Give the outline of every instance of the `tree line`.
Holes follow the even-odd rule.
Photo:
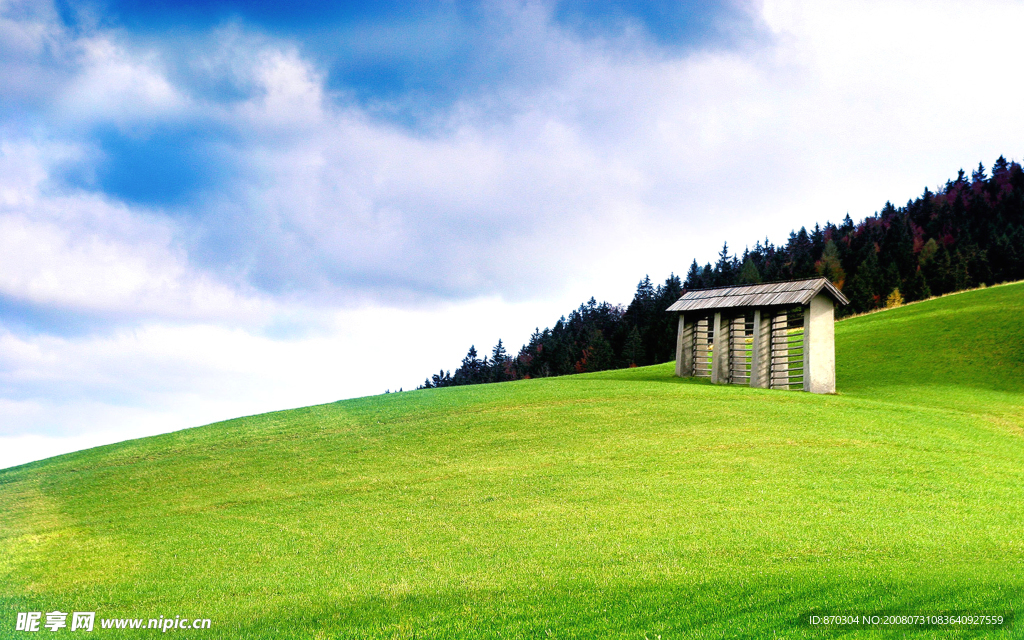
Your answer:
[[[837,309],[839,317],[979,286],[1024,279],[1024,171],[1019,163],[998,157],[989,176],[981,162],[968,178],[963,170],[935,193],[925,188],[923,194],[900,208],[887,202],[881,211],[855,224],[848,213],[839,225],[828,222],[791,232],[785,245],[773,245],[767,238],[737,256],[724,244],[714,264],[691,263],[684,279],[672,274],[657,286],[645,275],[627,307],[591,299],[547,329],[535,331],[514,357],[499,340],[489,355],[480,356],[473,346],[454,373],[442,371],[426,379],[421,388],[486,383],[657,364],[675,359],[676,317],[664,311],[687,290],[827,276],[850,300],[850,305]]]

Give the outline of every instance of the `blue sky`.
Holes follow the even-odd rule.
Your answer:
[[[316,67],[329,104],[341,108],[355,104],[369,116],[428,136],[444,130],[454,104],[514,82],[517,86],[549,83],[558,66],[505,40],[505,30],[521,8],[511,5],[452,2],[351,3],[293,2],[124,2],[63,3],[57,6],[60,23],[70,30],[88,29],[96,22],[113,31],[130,47],[145,47],[157,52],[171,81],[193,96],[226,107],[252,99],[262,88],[230,65],[215,66],[195,52],[216,52],[226,35],[289,45]],[[77,131],[96,146],[102,157],[89,159],[86,167],[69,166],[63,178],[74,187],[95,187],[114,196],[138,204],[175,207],[190,204],[237,168],[230,151],[239,144],[235,128],[197,114],[187,118],[173,118],[127,127],[99,121]],[[700,48],[725,48],[753,38],[757,32],[756,17],[739,4],[698,2],[586,2],[571,0],[537,7],[551,25],[585,41],[631,39],[626,48],[664,48],[669,56]]]
[[[241,415],[414,386],[437,367],[453,368],[471,343],[484,350],[501,338],[511,346],[591,296],[625,303],[645,272],[658,279],[712,257],[725,239],[737,250],[766,236],[778,241],[799,225],[869,215],[887,200],[901,202],[967,168],[1003,155],[1020,160],[1024,126],[1012,108],[1024,93],[1011,79],[1021,3],[889,2],[526,2],[338,3],[11,1],[0,4],[0,323],[0,465]]]

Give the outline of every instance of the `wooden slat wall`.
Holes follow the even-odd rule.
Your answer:
[[[730,337],[729,341],[730,347],[730,383],[749,385],[751,360],[752,355],[753,313],[733,317],[729,325]]]
[[[694,325],[693,338],[693,375],[699,377],[711,377],[711,345],[713,338],[712,326],[709,317],[705,316],[697,320]]]
[[[770,387],[774,389],[803,389],[804,361],[804,319],[802,307],[776,313],[771,320],[770,369]]]
[[[762,311],[767,314],[769,327],[766,350],[769,362],[768,373],[768,387],[774,389],[802,389],[804,377],[804,316],[802,307],[779,311]],[[727,319],[723,318],[722,330],[728,332],[725,344],[729,375],[727,383],[749,385],[751,376],[753,327],[753,312]],[[695,319],[690,337],[692,341],[693,376],[711,378],[714,336],[712,319],[709,315]]]

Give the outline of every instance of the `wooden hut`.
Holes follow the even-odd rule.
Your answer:
[[[825,277],[805,280],[726,287],[688,291],[666,311],[679,313],[676,355],[676,375],[682,377],[697,376],[709,377],[713,383],[741,384],[759,388],[800,389],[814,393],[835,393],[834,304],[849,304],[846,297]]]

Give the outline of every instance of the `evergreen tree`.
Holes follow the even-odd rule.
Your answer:
[[[1016,280],[1024,278],[1024,224],[1018,226],[1009,234],[1010,246],[1014,248],[1014,253],[1009,256],[1007,266],[1004,275],[1004,280]]]
[[[816,223],[810,235],[811,245],[811,254],[812,258],[822,254],[826,240],[825,237],[824,230]],[[829,222],[825,224],[828,226]]]
[[[623,348],[623,362],[628,366],[634,366],[643,361],[644,354],[642,338],[639,331],[634,325],[629,332]]]
[[[958,291],[972,287],[972,280],[969,273],[967,261],[958,249],[954,254],[953,258],[954,280],[954,286],[953,290]]]
[[[472,344],[467,354],[463,359],[460,366],[456,371],[453,377],[453,381],[455,385],[478,384],[484,381],[482,362],[478,358],[478,354],[475,348]]]
[[[748,254],[744,259],[741,266],[737,280],[737,284],[757,284],[762,282],[762,278],[753,258]]]
[[[992,170],[992,178],[1002,177],[1010,172],[1010,166],[1009,164],[1003,155],[1000,155],[993,165]]]
[[[728,286],[735,283],[735,275],[733,269],[734,260],[729,256],[727,243],[723,243],[723,247],[718,256],[718,259],[715,265],[713,273],[713,286]]]
[[[847,213],[841,225],[840,230],[842,237],[847,237],[853,232],[854,228],[854,224],[852,219],[848,213]]]
[[[922,274],[929,285],[933,295],[942,295],[953,290],[953,276],[950,256],[945,247],[939,245],[932,237],[924,246],[919,255],[919,260]]]
[[[975,171],[972,172],[972,182],[977,183],[981,183],[985,182],[986,178],[985,169],[983,163],[979,162],[978,167]]]
[[[701,272],[696,260],[694,259],[687,273],[684,283],[684,287],[688,290],[706,288],[702,278]]]
[[[948,250],[945,246],[941,246],[938,251],[932,263],[934,266],[934,274],[926,274],[927,279],[930,283],[935,282],[939,284],[937,293],[942,294],[955,291],[955,277],[952,258]]]
[[[677,324],[675,314],[666,313],[666,309],[678,300],[682,294],[682,284],[679,277],[672,273],[656,291],[656,299],[650,323],[646,328],[649,337],[645,350],[644,359],[648,365],[669,361],[675,358],[675,348]]]
[[[815,274],[813,248],[811,240],[805,227],[801,227],[797,233],[791,234],[787,248],[789,253],[790,278],[796,279],[813,277]]]
[[[856,302],[855,311],[860,312],[867,311],[878,307],[882,298],[882,290],[885,284],[878,262],[877,255],[872,247],[868,247],[867,255],[858,268],[850,285],[856,285],[851,288],[850,296],[851,302]],[[886,296],[890,291],[885,291]]]
[[[840,291],[844,287],[846,279],[846,272],[842,267],[838,248],[834,241],[830,240],[825,244],[821,259],[815,264],[815,268],[819,276],[827,277]]]
[[[990,265],[988,258],[988,252],[972,247],[969,255],[967,269],[970,275],[969,282],[969,286],[977,286],[983,284],[991,284],[994,282]]]
[[[884,296],[888,296],[893,290],[899,289],[902,283],[897,267],[895,263],[890,263],[885,270],[881,288],[877,291]]]
[[[680,277],[671,272],[669,276],[662,285],[660,285],[656,292],[659,304],[666,302],[670,304],[676,301],[682,295],[683,287]]]
[[[909,302],[925,299],[931,297],[931,291],[919,266],[915,271],[913,276],[907,280],[907,283],[904,288],[905,298]]]
[[[939,249],[938,245],[934,238],[930,238],[923,246],[918,256],[919,266],[923,266],[934,258]]]
[[[1004,233],[995,238],[992,249],[989,252],[992,277],[992,282],[1003,282],[1014,279],[1011,275],[1013,271],[1013,266],[1017,260],[1016,256],[1017,248],[1011,244],[1008,234]]]
[[[710,288],[714,286],[715,279],[713,270],[710,263],[706,263],[702,269],[701,276],[702,281],[704,284],[704,288]]]
[[[575,371],[580,373],[606,370],[613,365],[614,355],[610,344],[599,329],[589,328],[585,337],[586,346],[582,351],[580,358],[574,365]]]
[[[510,359],[504,347],[501,338],[493,349],[490,364],[490,380],[494,382],[499,382],[512,379],[511,371],[509,367]]]
[[[644,304],[653,299],[655,294],[654,287],[649,275],[646,275],[638,284],[634,299]]]

